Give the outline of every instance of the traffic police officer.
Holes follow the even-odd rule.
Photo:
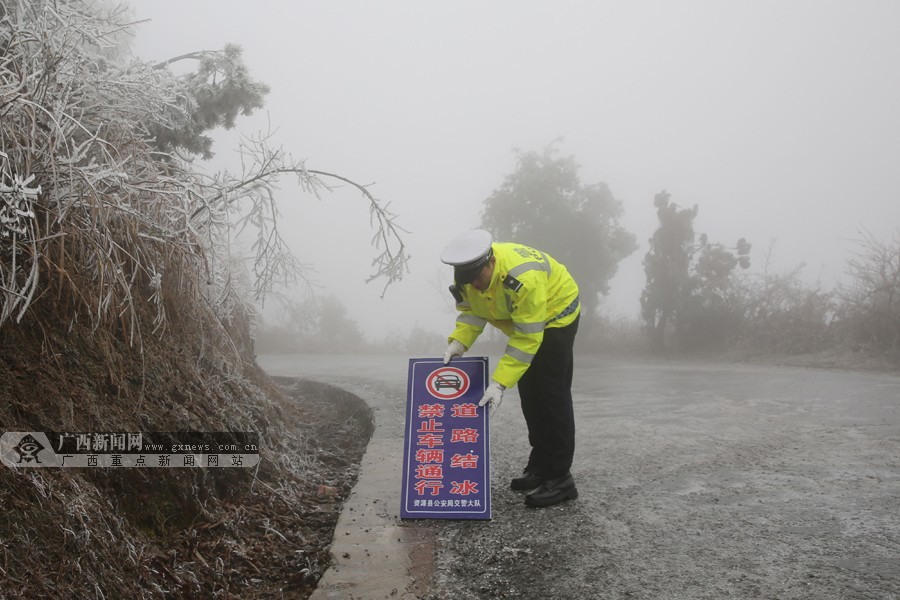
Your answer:
[[[537,507],[548,506],[577,497],[578,493],[570,471],[574,453],[575,431],[571,389],[573,370],[573,346],[580,314],[577,284],[564,266],[545,253],[521,244],[493,242],[491,234],[483,230],[472,230],[455,237],[443,250],[440,261],[454,267],[454,285],[450,288],[460,312],[443,357],[444,364],[468,350],[489,322],[509,336],[508,344],[479,406],[489,405],[492,412],[500,406],[505,389],[517,384],[532,450],[522,475],[512,480],[511,489],[526,491],[525,504]]]

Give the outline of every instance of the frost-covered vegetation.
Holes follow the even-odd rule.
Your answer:
[[[268,88],[252,80],[241,62],[240,48],[230,46],[217,53],[201,52],[153,65],[127,56],[120,43],[130,30],[125,11],[82,2],[21,2],[6,0],[0,4],[0,45],[4,48],[0,69],[0,234],[2,240],[0,324],[20,320],[38,295],[50,289],[68,310],[65,317],[88,319],[92,325],[123,327],[132,341],[151,330],[164,330],[174,306],[207,305],[220,320],[228,320],[242,299],[235,293],[228,252],[236,228],[250,228],[255,236],[251,284],[254,298],[261,299],[280,281],[303,277],[303,267],[287,249],[279,231],[274,191],[281,177],[294,176],[303,191],[316,193],[327,188],[329,179],[349,182],[344,177],[307,168],[280,148],[271,147],[265,134],[246,140],[240,149],[245,172],[207,175],[191,166],[193,158],[211,154],[210,129],[232,126],[238,116],[260,108]],[[393,215],[363,186],[356,186],[368,201],[376,229],[375,277],[392,282],[402,277],[407,256]],[[197,62],[196,71],[176,77],[168,67],[176,60]],[[148,300],[153,306],[152,322],[143,323],[138,306]]]

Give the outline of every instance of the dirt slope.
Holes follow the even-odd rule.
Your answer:
[[[307,598],[329,563],[329,548],[341,504],[356,479],[358,463],[371,431],[371,417],[360,399],[294,380],[269,381],[249,359],[229,366],[230,356],[204,344],[203,335],[144,337],[142,352],[118,336],[76,325],[66,332],[49,326],[51,314],[0,332],[0,428],[4,431],[254,431],[260,433],[262,461],[258,469],[218,468],[136,469],[0,468],[0,595],[0,599],[86,597],[127,598]]]

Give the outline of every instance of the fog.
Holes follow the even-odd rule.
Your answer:
[[[372,340],[416,326],[448,334],[454,318],[446,288],[452,273],[438,261],[443,244],[459,231],[479,225],[483,202],[515,167],[513,148],[538,151],[560,137],[559,154],[577,158],[582,184],[605,182],[625,207],[623,226],[636,235],[641,247],[621,264],[603,308],[609,315],[637,316],[644,275],[641,262],[656,223],[653,196],[664,188],[680,206],[700,205],[694,228],[727,245],[743,236],[754,244],[752,270],[760,267],[770,240],[777,239],[775,267],[787,269],[804,261],[806,276],[831,286],[841,275],[861,229],[886,239],[900,227],[900,3],[894,1],[616,2],[457,1],[444,3],[407,1],[240,2],[229,0],[155,0],[134,3],[135,17],[151,20],[138,26],[132,51],[143,60],[162,60],[188,52],[221,49],[227,42],[241,45],[252,76],[272,87],[264,111],[238,121],[237,130],[219,135],[210,169],[238,169],[234,151],[240,136],[273,127],[274,141],[312,168],[335,172],[365,185],[397,214],[411,255],[409,275],[382,295],[383,283],[365,284],[373,254],[367,204],[358,192],[345,187],[316,201],[285,178],[279,198],[294,250],[303,262],[314,264],[321,294],[337,296]]]

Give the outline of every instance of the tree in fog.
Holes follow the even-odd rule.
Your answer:
[[[666,329],[673,325],[680,343],[693,346],[707,342],[721,334],[728,318],[739,310],[732,288],[732,275],[736,267],[749,268],[750,244],[741,238],[733,249],[720,244],[709,242],[706,235],[695,236],[694,221],[699,211],[698,205],[686,209],[670,201],[671,195],[663,190],[653,198],[660,224],[649,241],[650,247],[643,261],[646,281],[641,297],[641,311],[652,349],[662,350]]]
[[[243,62],[241,47],[229,43],[220,51],[198,51],[172,58],[153,66],[154,69],[164,69],[177,62],[191,61],[196,63],[196,70],[179,78],[181,90],[175,104],[164,107],[163,112],[157,115],[150,115],[145,124],[157,147],[164,152],[182,151],[208,159],[212,157],[212,139],[205,133],[220,127],[233,128],[239,115],[250,115],[264,105],[264,100],[270,89],[266,84],[253,80]]]
[[[739,239],[735,247],[729,249],[720,243],[709,243],[705,236],[701,236],[700,244],[694,254],[687,286],[682,297],[681,305],[677,310],[675,323],[676,338],[680,346],[687,349],[695,349],[717,345],[734,339],[739,331],[743,315],[743,299],[734,279],[735,268],[747,269],[750,264],[749,253],[752,246],[743,238]]]
[[[280,314],[277,318],[267,319],[270,324],[262,326],[256,333],[256,347],[260,353],[358,353],[369,347],[365,335],[357,322],[351,318],[345,305],[335,296],[310,294],[304,300],[298,302],[285,299],[280,304]]]
[[[879,240],[866,231],[857,242],[857,248],[852,259],[848,263],[848,274],[851,280],[841,291],[840,319],[849,339],[855,347],[878,352],[900,355],[900,234],[896,234],[888,241]]]
[[[643,261],[646,281],[640,300],[642,317],[648,332],[652,348],[656,350],[662,349],[665,330],[674,316],[688,281],[690,262],[694,247],[694,233],[693,222],[698,212],[698,206],[684,210],[674,203],[670,203],[670,194],[662,190],[654,198],[659,224],[649,241],[650,247]]]
[[[620,261],[636,250],[635,236],[620,226],[619,221],[623,213],[622,203],[615,198],[605,183],[583,184],[578,174],[579,166],[573,157],[559,157],[552,143],[541,152],[516,152],[516,168],[485,201],[481,225],[498,240],[522,243],[545,251],[567,266],[578,283],[585,316],[590,319],[595,315],[600,295],[608,293],[608,282],[615,275]]]
[[[349,317],[347,309],[341,301],[333,296],[316,297],[312,295],[307,301],[294,307],[292,327],[298,334],[298,347],[309,352],[360,352],[365,346],[364,335],[357,322]]]

